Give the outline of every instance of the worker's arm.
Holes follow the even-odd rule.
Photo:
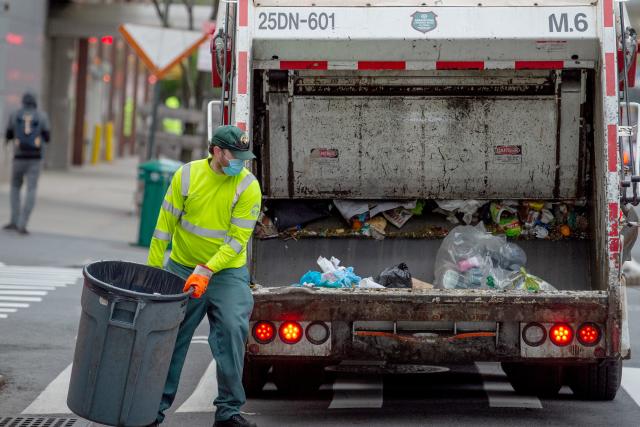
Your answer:
[[[7,143],[14,139],[15,138],[14,121],[14,114],[12,114],[9,119],[5,134],[5,142]]]
[[[166,194],[161,207],[156,226],[151,243],[148,257],[147,264],[154,267],[162,268],[164,259],[164,255],[175,229],[176,225],[182,214],[184,202],[181,192],[181,182],[182,166],[174,175],[172,179],[171,184]]]
[[[258,182],[254,180],[245,191],[241,194],[237,203],[232,212],[231,224],[225,242],[211,259],[206,263],[206,267],[215,273],[227,268],[230,261],[245,250],[248,242],[254,230],[255,224],[260,213],[262,195]]]

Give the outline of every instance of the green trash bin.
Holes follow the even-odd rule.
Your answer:
[[[160,209],[173,175],[182,164],[181,162],[167,159],[159,159],[146,162],[139,165],[139,179],[143,181],[144,185],[144,190],[142,204],[140,212],[140,219],[138,243],[139,246],[149,247],[155,228]]]

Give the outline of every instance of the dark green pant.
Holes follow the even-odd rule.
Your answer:
[[[249,275],[246,267],[223,270],[213,276],[205,293],[200,299],[190,298],[185,317],[180,326],[157,419],[161,423],[164,419],[164,411],[169,408],[174,401],[189,345],[196,329],[206,314],[210,323],[209,343],[217,368],[218,395],[213,403],[216,407],[215,420],[220,421],[229,419],[232,415],[240,413],[240,407],[245,403],[246,398],[242,383],[245,345],[248,334],[248,324],[253,305],[253,299],[249,285]],[[194,269],[179,264],[170,259],[165,269],[186,279]]]

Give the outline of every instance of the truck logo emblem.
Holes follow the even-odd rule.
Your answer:
[[[433,30],[437,27],[437,15],[433,12],[416,12],[411,15],[413,19],[411,24],[414,29],[423,33],[426,33]]]

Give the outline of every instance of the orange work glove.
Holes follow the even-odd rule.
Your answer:
[[[182,292],[188,292],[191,288],[195,289],[192,295],[195,298],[199,298],[205,293],[211,277],[213,275],[213,271],[203,265],[197,265],[191,274],[186,281]]]

